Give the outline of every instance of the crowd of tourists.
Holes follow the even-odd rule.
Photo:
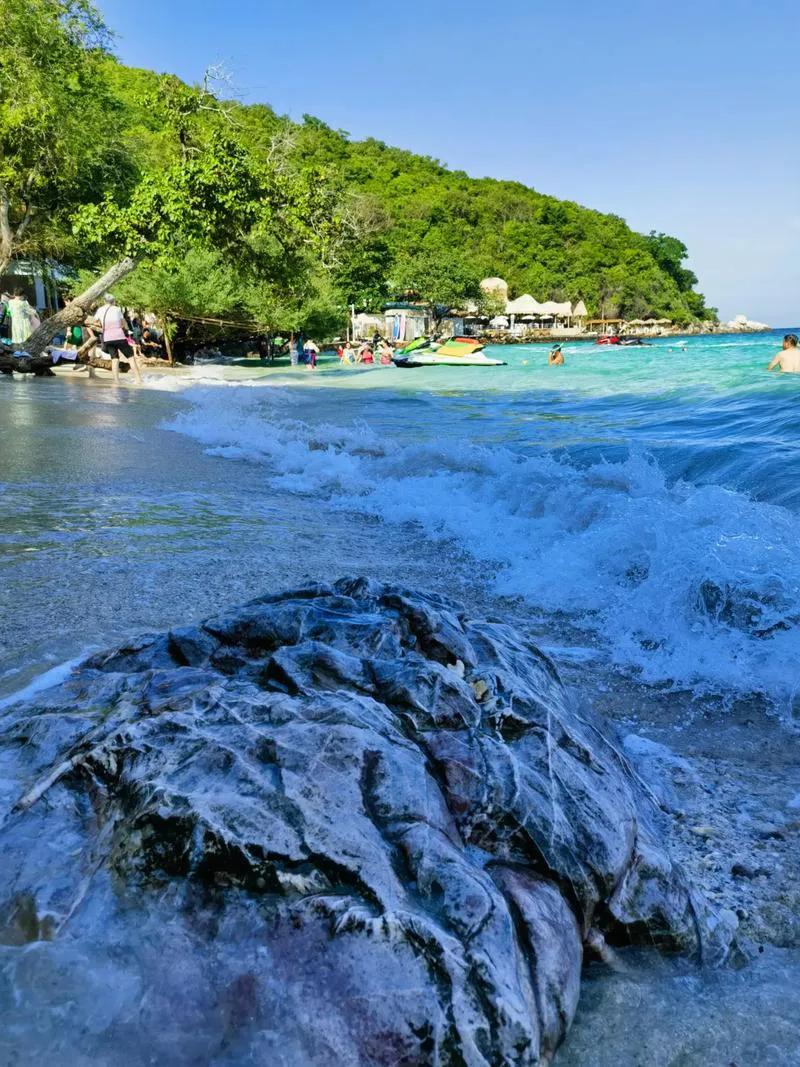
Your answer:
[[[69,360],[72,353],[88,347],[96,346],[100,354],[110,358],[112,373],[115,381],[119,381],[119,362],[122,358],[131,366],[138,384],[142,382],[140,361],[144,358],[164,358],[164,338],[156,323],[156,317],[151,313],[141,313],[120,307],[113,294],[107,293],[102,304],[94,312],[89,314],[82,325],[70,327],[63,339],[63,348],[55,349]]]
[[[142,381],[140,363],[141,358],[164,358],[164,337],[157,325],[155,315],[121,308],[112,293],[107,293],[102,303],[95,311],[88,314],[82,325],[74,325],[56,335],[52,340],[50,348],[55,362],[77,360],[77,353],[96,347],[101,355],[109,358],[114,379],[119,380],[119,362],[121,358],[130,364],[138,382]],[[39,315],[22,291],[0,294],[0,341],[22,351],[33,333],[41,325]]]
[[[376,364],[387,365],[392,364],[393,350],[386,340],[378,334],[370,341],[365,341],[356,346],[348,340],[338,345],[336,352],[341,366],[354,365],[372,365]],[[289,342],[289,356],[291,366],[305,365],[310,371],[316,369],[321,349],[314,340],[293,336]]]
[[[390,345],[377,334],[371,342],[365,341],[356,348],[348,340],[336,350],[341,365],[362,364],[366,365],[375,364],[376,360],[382,365],[388,365],[392,364],[393,351]]]

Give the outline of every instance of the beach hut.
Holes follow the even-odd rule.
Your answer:
[[[431,318],[430,312],[426,307],[415,304],[403,302],[398,302],[385,305],[383,309],[385,321],[384,335],[397,342],[410,341],[420,336],[426,335],[430,332]]]
[[[377,314],[363,313],[352,314],[351,325],[352,337],[354,340],[359,338],[363,339],[370,338],[377,332],[383,336],[387,335],[387,330],[385,316]]]
[[[541,305],[541,317],[552,319],[559,322],[569,323],[572,317],[572,307],[569,301],[561,302],[550,300]]]
[[[585,304],[583,300],[579,300],[572,309],[572,323],[581,329],[583,329],[588,312]]]
[[[543,310],[542,305],[529,294],[525,294],[513,300],[508,301],[506,308],[506,314],[512,316],[538,316]]]
[[[622,318],[597,318],[586,321],[585,325],[592,332],[596,333],[601,336],[610,336],[618,333],[624,322]]]
[[[441,317],[436,324],[438,334],[447,337],[453,337],[465,334],[465,320],[464,316],[452,312]]]
[[[510,317],[510,327],[512,331],[520,332],[521,327],[516,327],[515,320],[519,318],[534,317],[538,318],[541,312],[541,305],[529,294],[525,294],[513,300],[508,301],[506,305],[506,315]]]

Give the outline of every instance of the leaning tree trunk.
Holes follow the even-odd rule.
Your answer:
[[[163,318],[165,348],[169,365],[174,367],[174,358],[171,340],[169,335],[171,327],[170,321],[166,315]]]
[[[87,314],[106,292],[135,268],[136,263],[131,257],[126,257],[113,266],[100,278],[82,293],[69,302],[63,309],[44,321],[25,343],[25,350],[33,356],[41,354],[52,339],[61,329],[83,324]]]

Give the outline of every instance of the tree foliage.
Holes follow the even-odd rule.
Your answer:
[[[393,269],[392,277],[394,289],[408,291],[445,310],[452,308],[463,308],[468,301],[478,299],[480,295],[480,275],[474,265],[469,263],[457,249],[430,242],[418,250],[405,251],[397,257]]]
[[[76,207],[101,197],[107,188],[131,185],[135,170],[122,142],[113,136],[119,104],[104,81],[108,35],[98,14],[87,0],[0,0],[0,23],[3,45],[0,54],[0,274],[13,255],[72,257],[76,250],[68,220]]]

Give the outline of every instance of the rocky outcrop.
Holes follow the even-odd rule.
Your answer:
[[[704,956],[723,954],[731,933],[692,892],[659,844],[658,812],[607,726],[569,699],[551,662],[524,636],[498,621],[472,621],[446,600],[356,578],[265,597],[196,626],[147,637],[87,660],[66,683],[0,718],[0,851],[0,942],[8,1000],[1,1021],[0,1051],[133,1063],[264,1062],[294,1064],[533,1064],[549,1060],[576,1012],[584,947],[640,941]]]

